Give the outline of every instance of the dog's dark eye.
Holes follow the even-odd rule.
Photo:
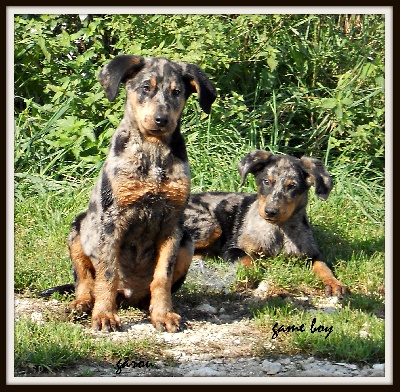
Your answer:
[[[270,186],[270,181],[268,179],[264,179],[263,182],[263,184],[268,186],[269,184]]]
[[[290,190],[292,190],[296,188],[298,186],[294,183],[291,183],[287,185],[287,189]]]
[[[179,96],[181,92],[181,90],[177,89],[173,89],[172,91],[172,95],[175,96]]]

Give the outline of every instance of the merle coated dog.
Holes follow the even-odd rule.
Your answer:
[[[297,158],[287,155],[275,155],[268,151],[254,150],[242,159],[238,166],[243,184],[249,172],[254,174],[257,187],[257,194],[239,193],[208,192],[191,195],[185,213],[184,227],[190,234],[195,244],[195,253],[197,257],[212,257],[219,256],[228,261],[240,260],[246,267],[260,256],[273,257],[282,252],[286,254],[311,259],[313,268],[325,285],[325,293],[341,298],[346,291],[345,286],[336,278],[324,261],[324,257],[316,243],[306,212],[309,188],[314,184],[316,195],[322,200],[326,200],[333,186],[331,177],[321,161],[307,157]]]
[[[120,83],[125,84],[126,100],[124,116],[112,138],[110,150],[91,194],[87,211],[79,215],[72,224],[69,236],[69,248],[74,270],[76,299],[69,306],[77,312],[91,312],[93,329],[111,331],[122,328],[117,311],[118,304],[142,307],[149,306],[151,322],[158,329],[174,332],[179,329],[181,317],[173,311],[171,292],[183,282],[193,256],[193,242],[183,228],[183,214],[190,192],[190,171],[184,139],[180,130],[181,115],[188,97],[196,92],[203,112],[209,113],[216,96],[216,90],[207,76],[197,65],[186,63],[176,63],[164,58],[145,58],[134,55],[121,55],[116,57],[100,70],[99,80],[111,102],[115,99]],[[48,295],[58,289],[54,288],[38,294]],[[62,292],[67,286],[61,286]]]

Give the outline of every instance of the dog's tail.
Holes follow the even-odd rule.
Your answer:
[[[53,293],[68,294],[73,293],[75,290],[74,284],[66,284],[62,285],[53,287],[37,292],[36,293],[37,296],[44,297],[48,297],[52,295]]]

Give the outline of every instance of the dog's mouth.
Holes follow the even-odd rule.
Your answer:
[[[158,137],[158,138],[166,136],[170,134],[170,132],[168,128],[155,128],[151,129],[146,129],[144,134],[150,137]]]
[[[155,126],[151,127],[147,127],[145,128],[145,132],[154,136],[158,136],[167,134],[171,133],[172,127],[167,125],[162,127]]]
[[[264,220],[265,220],[270,223],[275,224],[276,224],[280,223],[280,220],[275,217],[273,217],[263,216]]]
[[[149,133],[156,134],[160,134],[165,132],[163,128],[158,128],[154,129],[148,130]]]

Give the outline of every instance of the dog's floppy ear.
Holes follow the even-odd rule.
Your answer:
[[[307,157],[303,157],[300,159],[300,163],[307,176],[306,180],[309,186],[314,185],[316,194],[318,198],[324,201],[328,198],[330,192],[333,187],[333,182],[331,177],[323,163],[317,159]]]
[[[215,100],[217,95],[216,89],[207,76],[200,67],[194,64],[186,63],[178,63],[182,68],[182,76],[187,83],[188,93],[187,97],[192,93],[197,93],[200,105],[203,111],[208,114],[210,113],[212,104]]]
[[[108,99],[112,101],[116,98],[119,86],[120,83],[125,81],[129,77],[141,70],[144,65],[145,61],[144,57],[132,55],[120,55],[115,57],[100,70],[98,77],[99,80],[106,93]]]
[[[252,173],[253,174],[257,172],[263,168],[271,156],[273,155],[272,152],[263,150],[253,150],[248,154],[239,162],[238,166],[238,170],[241,177],[241,182],[240,186],[243,186],[245,180],[248,173]]]

